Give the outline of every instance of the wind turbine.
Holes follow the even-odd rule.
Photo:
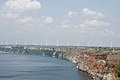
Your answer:
[[[46,47],[48,45],[48,41],[46,39]]]
[[[59,46],[59,40],[57,40],[56,46]]]
[[[99,42],[99,47],[104,47],[102,45],[102,41]]]
[[[90,46],[90,42],[88,40],[87,45],[89,48]]]
[[[67,41],[67,46],[69,46],[69,41]]]
[[[110,46],[110,50],[111,48],[114,52],[113,43],[111,41]]]
[[[112,49],[112,41],[110,44],[110,49]]]

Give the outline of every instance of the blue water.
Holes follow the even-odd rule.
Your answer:
[[[75,65],[68,61],[60,59],[47,57],[43,57],[38,55],[27,55],[11,54],[0,54],[0,80],[87,80],[86,74],[85,74],[77,69],[76,70]]]

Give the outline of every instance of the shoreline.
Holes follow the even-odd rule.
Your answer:
[[[87,76],[89,80],[92,80],[92,76],[86,71],[84,71],[76,67],[77,66],[76,63],[73,62],[65,58],[52,57],[51,58],[61,59],[62,60],[68,61],[75,65],[75,68],[79,70],[78,71],[82,72],[82,73],[87,75],[85,76]],[[0,50],[0,54],[12,54],[19,55],[19,54],[7,52],[1,52]],[[34,54],[25,54],[27,55],[36,55]],[[42,56],[45,57],[51,57],[49,56]],[[20,54],[23,55],[24,55],[24,54]],[[41,56],[41,55],[40,54],[40,56]],[[84,77],[84,76],[83,75],[83,77]]]
[[[84,70],[78,67],[80,66],[76,65],[78,64],[70,60],[66,59],[63,59],[71,62],[74,64],[75,64],[76,69],[77,69],[83,73],[86,73],[88,78],[88,80],[93,80],[97,78],[98,80],[98,77],[95,78],[94,76],[87,71]]]
[[[107,78],[115,78],[115,74],[112,72],[115,70],[115,66],[120,60],[120,50],[116,49],[112,50],[108,48],[101,48],[97,47],[99,48],[93,47],[89,48],[73,47],[58,47],[54,46],[56,47],[51,46],[53,47],[45,46],[19,46],[21,47],[17,46],[17,47],[6,48],[2,46],[1,49],[3,54],[4,53],[10,53],[10,51],[13,55],[14,53],[19,54],[34,54],[39,55],[43,56],[42,55],[50,57],[62,59],[67,60],[75,64],[78,69],[84,72],[86,72],[91,76],[93,77],[91,78],[98,79],[99,77],[99,80],[101,79],[102,80],[110,80]]]

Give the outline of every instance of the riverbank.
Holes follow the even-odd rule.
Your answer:
[[[39,46],[33,45],[17,46],[8,46],[4,45],[6,46],[1,46],[1,51],[4,51],[8,53],[25,54],[33,54],[45,56],[54,57],[68,60],[76,64],[76,66],[78,69],[84,71],[82,72],[86,72],[96,80],[117,80],[116,78],[116,74],[114,74],[115,69],[116,67],[116,63],[117,65],[120,61],[120,49],[118,48],[112,49],[104,47],[103,48],[95,47],[83,47],[67,46]],[[119,80],[119,78],[117,79]]]
[[[79,48],[75,48],[67,51],[66,52],[63,56],[63,58],[65,58],[70,61],[76,64],[77,68],[83,71],[88,72],[88,74],[92,75],[92,77],[96,80],[117,80],[115,75],[114,73],[115,65],[120,62],[120,51],[112,51],[114,50],[106,51],[101,51],[97,53],[95,50],[91,49],[87,50],[83,50]]]
[[[54,58],[37,55],[31,54],[0,54],[0,80],[88,80],[85,76],[83,77],[79,76],[84,74],[81,73],[81,71],[79,72],[71,62],[65,60]]]

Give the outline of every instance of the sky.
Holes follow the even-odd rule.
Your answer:
[[[120,47],[120,8],[120,0],[0,0],[0,44],[24,44],[45,45],[62,45],[91,46],[111,46]]]

